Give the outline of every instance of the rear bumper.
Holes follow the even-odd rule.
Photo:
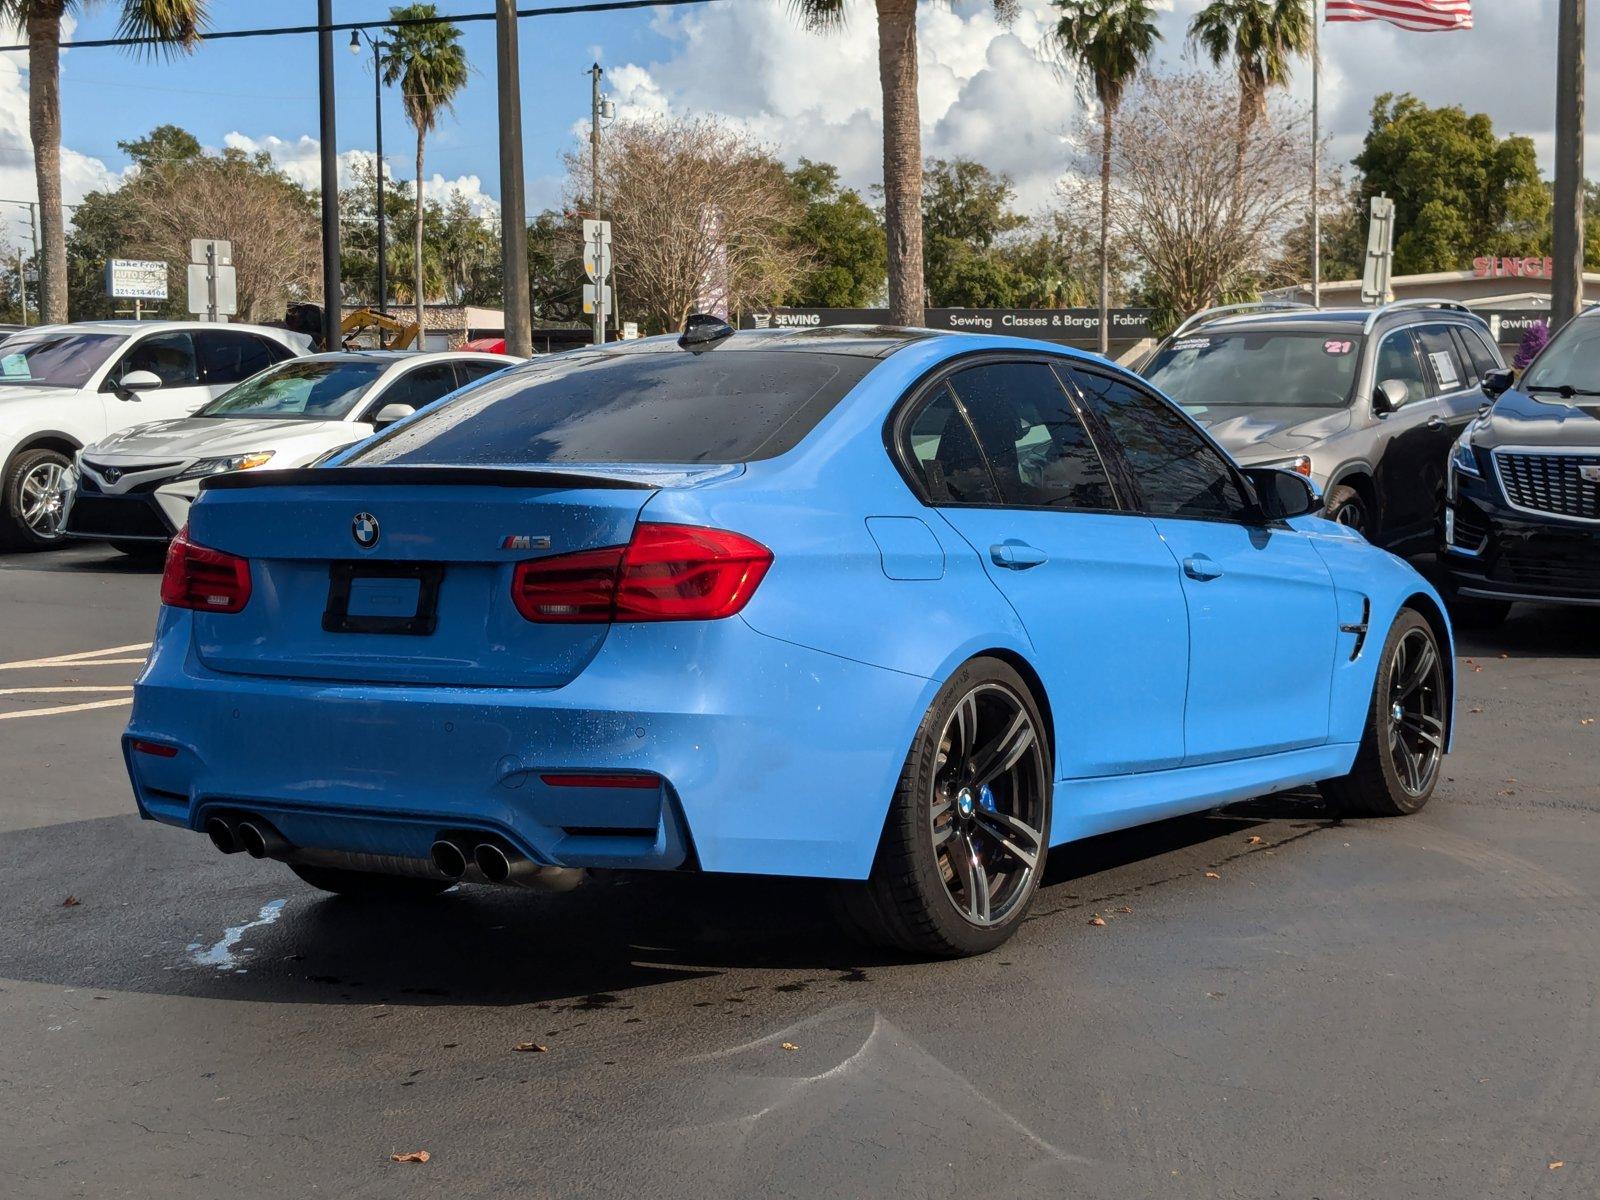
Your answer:
[[[124,748],[139,808],[146,817],[198,831],[213,809],[256,811],[297,846],[421,859],[440,830],[468,828],[498,833],[534,860],[560,866],[672,868],[695,863],[709,871],[851,878],[866,877],[911,736],[937,685],[929,680],[798,647],[757,633],[738,618],[708,623],[616,626],[582,675],[564,687],[549,689],[431,687],[349,684],[222,675],[204,667],[190,651],[191,614],[164,608],[152,657],[138,684]],[[546,783],[543,773],[611,771],[659,775],[656,788],[580,788]],[[136,739],[175,750],[169,758],[133,749]]]

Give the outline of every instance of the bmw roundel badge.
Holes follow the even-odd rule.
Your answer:
[[[380,534],[379,522],[376,517],[367,512],[359,512],[352,520],[352,534],[357,544],[364,548],[371,548],[377,544]]]

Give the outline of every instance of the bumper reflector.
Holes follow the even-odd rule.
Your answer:
[[[164,758],[174,758],[178,753],[178,747],[145,740],[136,740],[131,743],[131,748],[137,752]]]
[[[653,789],[660,787],[660,777],[652,775],[589,773],[553,773],[539,776],[542,782],[551,787]]]

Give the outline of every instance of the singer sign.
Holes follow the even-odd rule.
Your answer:
[[[1519,277],[1524,278],[1549,279],[1553,277],[1554,259],[1549,257],[1510,257],[1484,256],[1473,259],[1473,274],[1479,278]]]

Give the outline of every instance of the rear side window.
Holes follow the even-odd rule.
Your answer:
[[[930,500],[935,504],[998,504],[999,498],[985,456],[948,385],[940,385],[911,421],[907,434],[910,455]]]
[[[202,332],[194,335],[202,382],[211,385],[224,385],[243,381],[279,360],[272,354],[266,341],[251,334],[239,332]]]
[[[1154,515],[1214,520],[1239,520],[1247,511],[1246,501],[1225,458],[1172,405],[1111,376],[1076,370],[1070,372],[1090,407],[1103,420],[1118,443],[1143,497],[1144,511]]]
[[[963,405],[992,468],[1005,505],[1115,511],[1116,504],[1104,466],[1081,421],[1050,367],[1036,363],[994,363],[968,368],[952,376],[949,383]]]
[[[492,362],[470,361],[458,361],[455,365],[462,384],[472,383],[486,376],[502,370],[507,364]]]
[[[1417,337],[1434,379],[1434,386],[1430,388],[1430,393],[1435,395],[1458,391],[1468,386],[1465,372],[1448,325],[1427,325],[1417,329]]]
[[[1454,331],[1465,352],[1465,361],[1471,364],[1470,382],[1477,383],[1487,371],[1500,369],[1501,363],[1483,336],[1475,330],[1459,325],[1454,327]]]
[[[517,466],[548,463],[722,464],[770,458],[795,447],[877,362],[867,357],[808,351],[714,349],[695,353],[673,349],[581,352],[545,357],[492,379],[373,443],[347,462],[364,464]]]

